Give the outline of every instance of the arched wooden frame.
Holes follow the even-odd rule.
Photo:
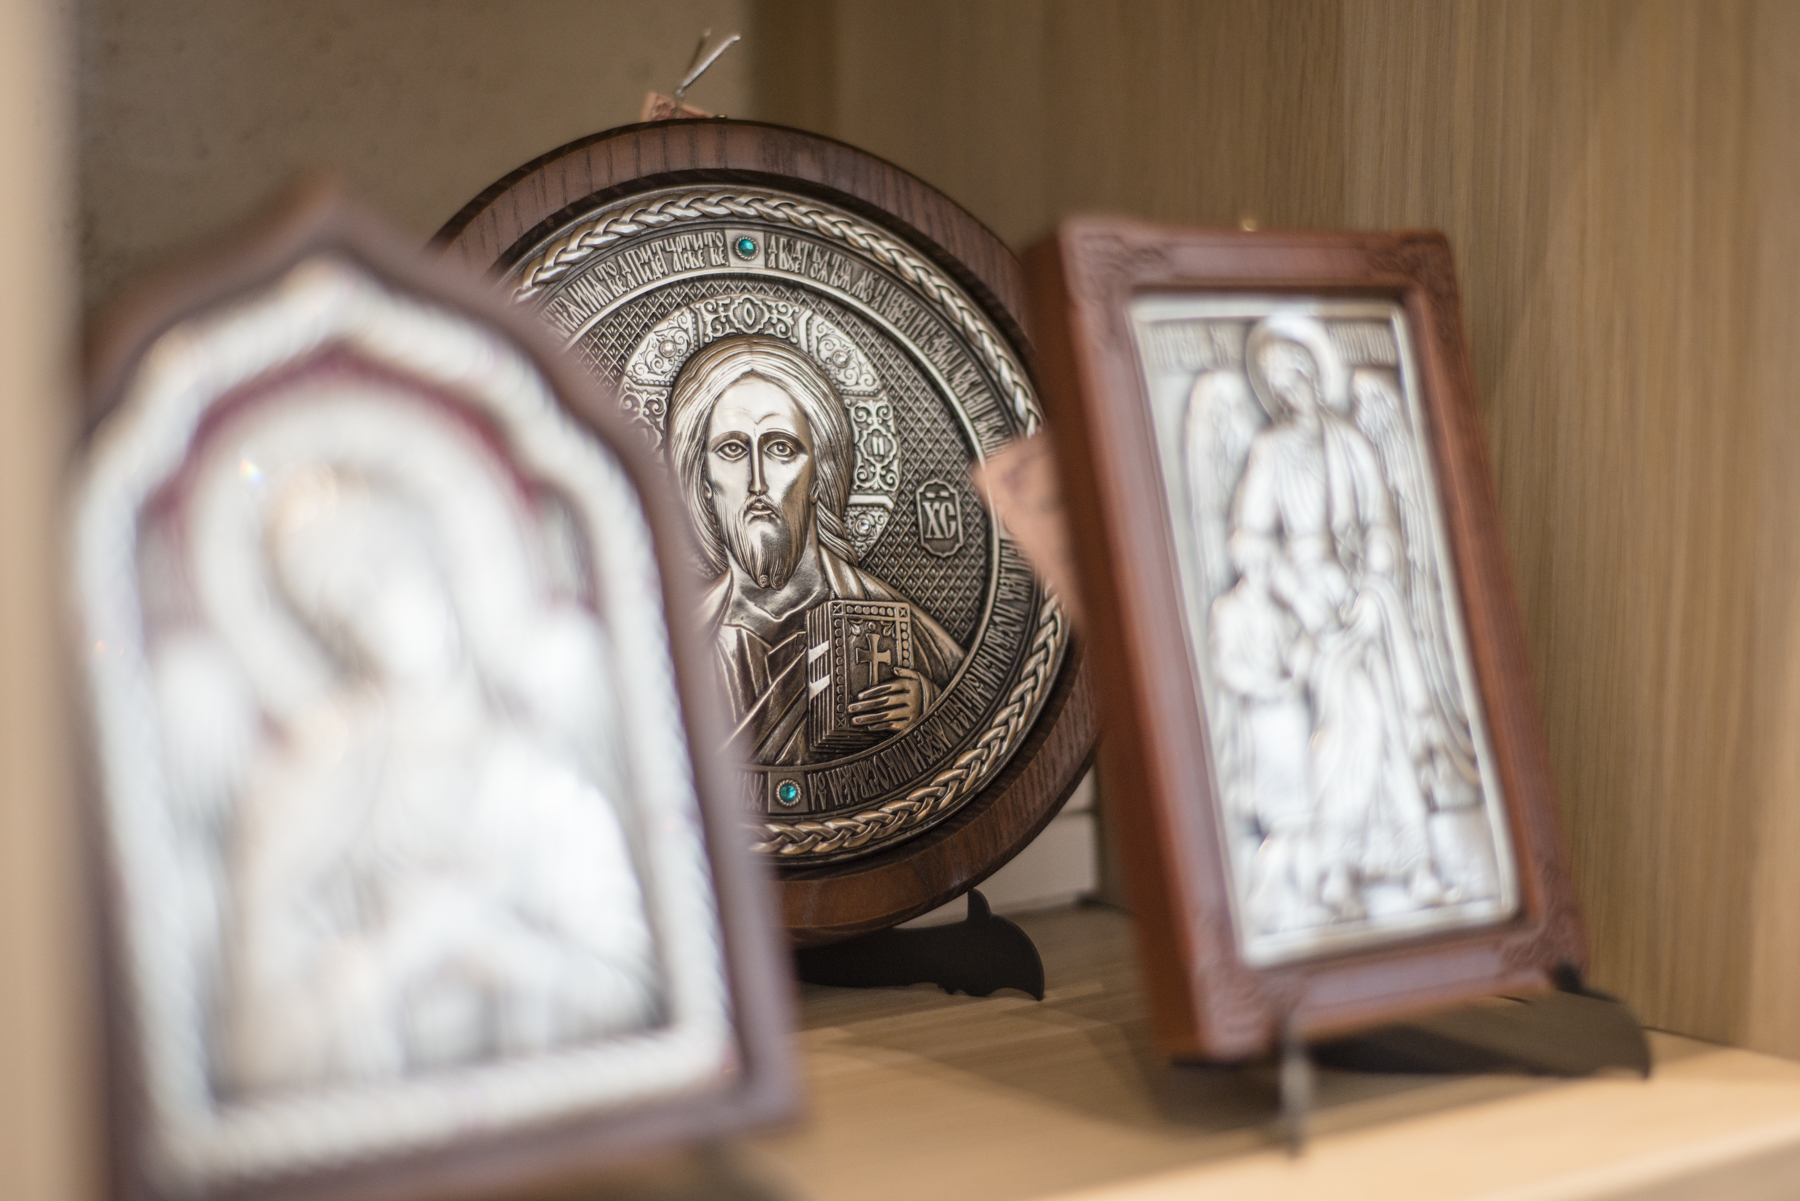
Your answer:
[[[906,239],[960,283],[1030,364],[1023,276],[1019,261],[993,233],[942,193],[888,162],[831,139],[762,123],[710,119],[655,122],[612,129],[564,146],[528,163],[483,191],[444,226],[434,239],[447,256],[477,270],[499,274],[519,261],[546,236],[575,218],[627,196],[668,187],[719,183],[760,185],[818,198],[875,221]],[[953,899],[1003,866],[1050,821],[1079,780],[1092,755],[1096,726],[1087,667],[1076,645],[1032,732],[1004,770],[950,819],[887,850],[839,864],[781,871],[781,908],[787,928],[798,945],[822,943],[897,924]]]
[[[788,969],[766,890],[766,874],[749,849],[713,748],[721,732],[693,619],[693,592],[682,557],[688,537],[659,496],[666,485],[608,395],[574,368],[535,321],[495,298],[479,279],[423,255],[403,237],[348,202],[328,182],[301,186],[277,209],[208,256],[150,282],[108,309],[90,335],[86,357],[87,432],[118,405],[157,338],[173,327],[264,292],[306,260],[326,255],[348,261],[386,287],[481,323],[514,346],[542,375],[557,400],[613,454],[643,503],[668,610],[669,638],[717,907],[739,1064],[723,1087],[465,1139],[455,1145],[374,1155],[339,1164],[211,1186],[204,1195],[220,1201],[379,1201],[415,1197],[481,1199],[565,1185],[660,1150],[786,1119],[797,1106],[797,1085],[788,1037],[792,1021]],[[129,953],[105,852],[97,773],[89,773],[88,852],[102,944],[107,1108],[113,1197],[153,1201],[168,1196],[146,1173],[145,1146],[151,1111],[144,1095],[143,1051],[126,976]]]

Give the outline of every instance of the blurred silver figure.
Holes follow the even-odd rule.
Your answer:
[[[556,743],[501,703],[468,651],[458,610],[432,552],[432,526],[395,495],[353,474],[321,467],[293,477],[271,503],[267,525],[268,564],[280,594],[344,671],[334,689],[302,712],[253,764],[225,858],[233,921],[224,954],[222,1078],[244,1092],[376,1079],[550,1048],[642,1027],[656,1016],[651,939],[627,843],[611,800]]]
[[[76,499],[73,552],[131,1027],[140,1054],[146,1164],[159,1195],[197,1195],[608,1111],[713,1086],[737,1061],[714,885],[666,623],[656,542],[626,463],[560,408],[535,359],[477,317],[391,288],[350,257],[327,252],[303,258],[261,290],[185,319],[157,339],[89,447]]]

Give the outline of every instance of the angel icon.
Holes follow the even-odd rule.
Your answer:
[[[1211,599],[1208,622],[1226,801],[1256,838],[1245,895],[1253,927],[1267,934],[1309,929],[1464,900],[1491,883],[1493,872],[1464,870],[1493,849],[1439,846],[1447,836],[1433,829],[1433,814],[1479,803],[1480,787],[1468,717],[1459,701],[1445,637],[1416,447],[1394,386],[1379,369],[1347,370],[1323,323],[1308,314],[1278,311],[1248,329],[1241,372],[1223,368],[1200,375],[1189,402],[1187,448],[1191,502]],[[1446,832],[1469,828],[1463,823],[1439,823]]]

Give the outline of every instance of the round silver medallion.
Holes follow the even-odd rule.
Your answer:
[[[583,215],[544,239],[505,274],[505,282],[610,386],[673,471],[699,544],[706,624],[720,687],[728,700],[744,801],[758,823],[760,848],[793,865],[837,860],[891,846],[950,817],[1006,764],[1040,714],[1067,647],[1065,619],[973,488],[969,467],[1040,423],[1038,400],[1009,342],[955,280],[890,232],[819,200],[765,190],[688,187],[637,195]]]

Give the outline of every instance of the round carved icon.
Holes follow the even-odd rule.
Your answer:
[[[756,844],[791,876],[837,876],[946,841],[992,804],[1066,708],[1067,620],[977,493],[969,469],[1041,422],[1010,314],[980,285],[982,275],[855,194],[873,170],[899,180],[980,249],[1002,292],[1017,292],[1016,262],[961,210],[898,170],[818,138],[741,123],[685,122],[635,127],[564,148],[487,192],[439,237],[454,252],[497,275],[514,300],[536,312],[614,394],[672,473],[698,545],[703,615]],[[1006,859],[1059,805],[1092,741],[1084,714],[1059,756],[1071,762],[1014,799],[1004,836],[987,830],[983,852],[867,925],[878,925],[955,894]],[[691,166],[594,188],[596,163],[640,162],[651,143],[666,165],[673,146],[686,145]],[[768,171],[800,142],[844,161],[808,176]],[[737,162],[729,184],[715,181],[736,155],[763,164],[759,179]],[[691,141],[698,130],[729,132],[733,146]],[[552,207],[557,191],[589,190]]]

